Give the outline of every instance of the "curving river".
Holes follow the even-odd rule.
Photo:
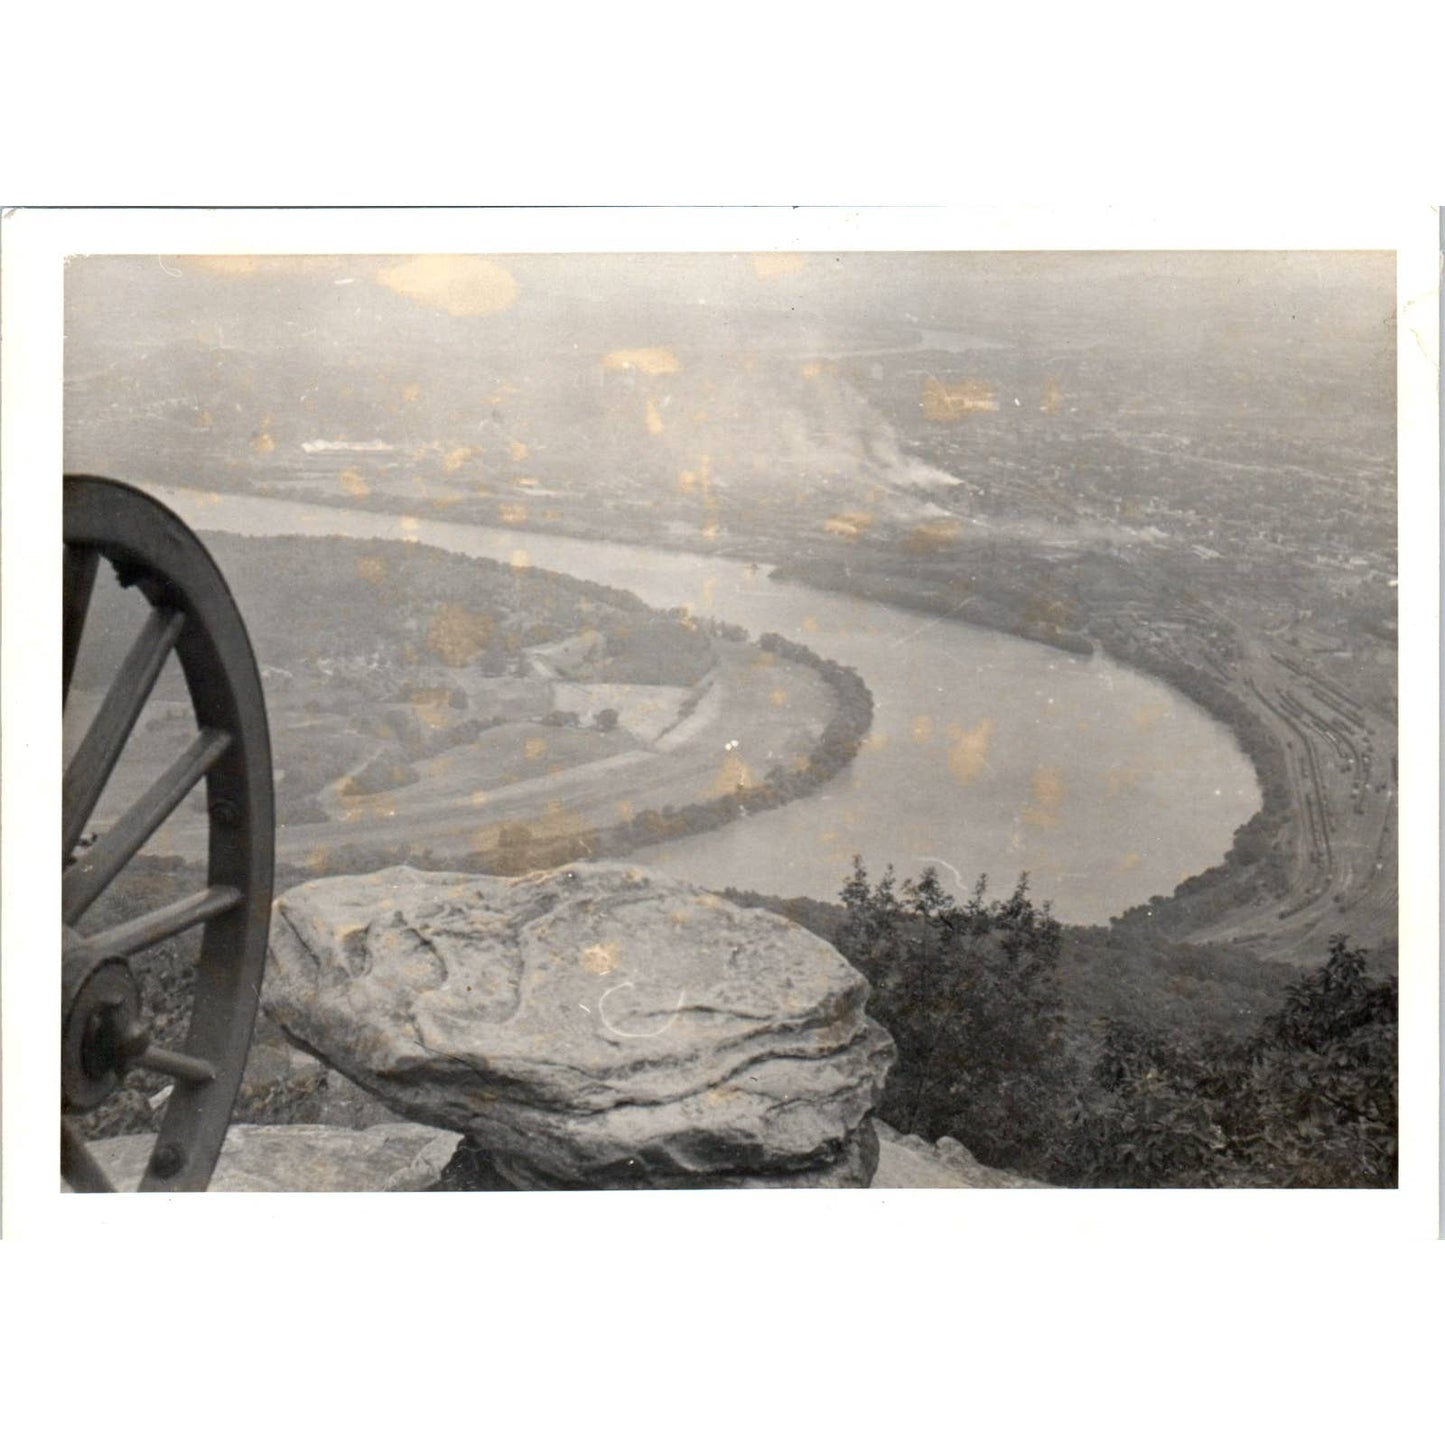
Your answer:
[[[689,606],[759,633],[776,631],[859,671],[875,697],[874,731],[853,763],[816,794],[709,833],[641,850],[631,856],[708,887],[732,886],[788,896],[835,899],[856,852],[874,875],[890,862],[906,877],[934,863],[945,885],[965,893],[987,872],[992,893],[1007,892],[1023,869],[1031,873],[1033,897],[1050,900],[1066,922],[1099,923],[1222,860],[1235,828],[1261,805],[1254,770],[1226,728],[1164,684],[1101,657],[1081,658],[1004,634],[769,578],[763,567],[650,548],[155,486],[152,491],[200,531],[416,540],[468,556],[520,561],[632,591],[656,607]]]

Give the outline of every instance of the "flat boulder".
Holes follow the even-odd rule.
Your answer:
[[[624,864],[597,862],[512,879],[406,869],[305,883],[277,899],[264,1004],[285,1035],[413,1120],[463,1134],[510,1183],[521,1188],[866,1186],[878,1161],[870,1118],[895,1051],[887,1033],[866,1015],[867,981],[830,946],[792,923],[760,910],[745,910],[662,874]]]
[[[321,1125],[231,1125],[209,1185],[209,1192],[395,1192],[431,1190],[437,1186],[459,1143],[456,1134],[401,1120],[358,1130]],[[155,1146],[155,1135],[127,1135],[89,1142],[88,1147],[118,1190],[134,1191]]]

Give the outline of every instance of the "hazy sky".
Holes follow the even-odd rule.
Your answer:
[[[617,344],[685,344],[691,337],[725,341],[735,330],[763,343],[771,333],[843,340],[858,327],[915,326],[991,331],[1181,329],[1228,336],[1344,332],[1359,338],[1388,326],[1394,307],[1394,267],[1391,253],[895,253],[566,255],[367,257],[76,257],[67,271],[67,334],[75,363],[83,366],[88,345],[147,347],[179,339],[261,349],[289,338],[349,348],[378,335],[491,338],[504,345],[531,332]]]

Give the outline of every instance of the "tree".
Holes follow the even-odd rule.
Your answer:
[[[961,905],[942,887],[933,868],[899,886],[891,866],[872,887],[860,859],[841,894],[846,914],[837,940],[841,952],[869,979],[873,989],[869,1010],[892,1033],[899,1052],[878,1114],[895,1128],[934,1140],[946,1134],[959,1139],[984,1163],[1046,1174],[1064,1133],[1074,1098],[1071,1071],[1062,1042],[1062,1000],[1057,971],[1061,931],[1047,908],[1032,904],[1025,875],[1007,900],[986,902],[986,879],[980,879],[970,899]]]

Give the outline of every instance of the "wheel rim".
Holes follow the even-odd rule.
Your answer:
[[[136,488],[95,477],[64,479],[64,686],[66,701],[100,562],[110,563],[121,587],[133,588],[146,600],[148,616],[65,772],[63,799],[62,1175],[79,1192],[112,1187],[71,1117],[104,1097],[132,1066],[169,1076],[173,1086],[140,1190],[204,1190],[218,1157],[243,1072],[260,995],[273,887],[274,818],[269,737],[259,675],[242,619],[218,567],[193,533],[169,510]],[[207,821],[206,886],[201,892],[95,932],[82,932],[83,915],[203,778]],[[180,665],[196,726],[195,739],[83,854],[74,851],[166,659],[173,655]],[[201,930],[187,1034],[180,1052],[151,1044],[128,976],[130,955],[196,928]]]

